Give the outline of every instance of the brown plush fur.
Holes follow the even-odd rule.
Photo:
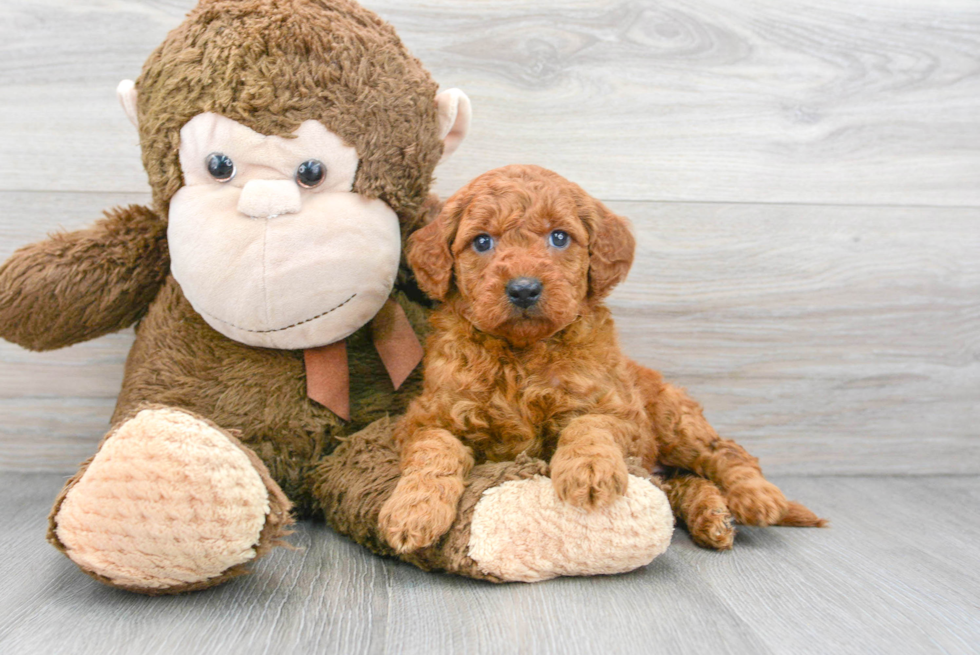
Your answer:
[[[129,326],[143,315],[169,271],[169,256],[166,239],[166,226],[150,209],[134,205],[109,211],[93,227],[70,233],[53,234],[49,240],[20,248],[0,269],[0,324],[3,338],[32,350],[56,349],[103,335]]]
[[[371,339],[370,326],[364,326],[347,339],[350,380],[351,420],[345,423],[332,412],[307,397],[303,352],[249,347],[229,339],[210,328],[192,308],[171,277],[164,286],[137,330],[137,339],[127,359],[125,375],[113,422],[117,423],[144,402],[185,409],[241,434],[239,438],[260,456],[301,515],[308,515],[318,506],[307,477],[321,458],[332,451],[337,437],[354,432],[390,413],[401,413],[421,386],[421,372],[416,369],[398,391],[394,390]],[[427,311],[397,290],[392,296],[403,308],[417,332],[425,334]]]
[[[659,375],[627,360],[619,350],[612,319],[600,300],[627,274],[635,246],[626,223],[576,185],[547,170],[532,166],[509,166],[479,176],[448,201],[439,219],[414,235],[408,257],[424,291],[445,303],[434,313],[425,364],[424,388],[396,429],[403,477],[379,516],[384,534],[396,551],[407,552],[432,543],[454,522],[456,506],[473,463],[513,460],[520,452],[551,460],[551,474],[558,496],[587,510],[607,505],[624,493],[627,477],[625,458],[639,456],[648,470],[657,462],[688,469],[704,477],[698,483],[677,479],[670,488],[675,510],[687,522],[698,543],[718,548],[731,547],[731,515],[744,524],[769,525],[782,521],[791,507],[778,489],[762,477],[757,461],[734,442],[721,440],[702,417],[700,407],[679,390],[663,383]],[[537,304],[522,310],[507,300],[507,281],[523,277],[540,279],[544,289]],[[572,237],[567,249],[549,247],[548,235],[558,228]],[[492,251],[481,253],[472,248],[477,235],[490,235],[496,241]]]

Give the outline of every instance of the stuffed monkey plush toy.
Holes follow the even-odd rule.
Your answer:
[[[137,82],[120,84],[120,100],[139,131],[143,160],[152,191],[152,207],[114,208],[91,228],[60,234],[21,249],[0,268],[0,336],[35,351],[60,348],[137,324],[110,432],[59,495],[50,514],[49,541],[85,572],[108,585],[154,595],[209,587],[235,576],[281,540],[293,518],[323,514],[333,527],[380,553],[394,554],[379,536],[378,512],[398,481],[398,462],[391,438],[391,421],[420,390],[420,338],[426,331],[427,305],[403,260],[402,242],[440,208],[428,195],[435,165],[458,146],[469,126],[469,100],[457,90],[442,92],[388,24],[350,0],[203,0],[149,57]],[[430,548],[401,556],[414,564],[497,581],[625,571],[644,565],[666,548],[674,522],[664,493],[644,479],[608,512],[582,516],[554,499],[544,462],[526,458],[475,468],[450,533]]]

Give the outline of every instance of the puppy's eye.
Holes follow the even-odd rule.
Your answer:
[[[326,168],[320,161],[314,160],[309,160],[299,165],[297,169],[296,174],[296,180],[299,185],[305,188],[312,188],[318,186],[324,179],[326,175]]]
[[[208,155],[206,159],[206,164],[209,174],[216,180],[220,182],[226,182],[232,179],[236,172],[235,166],[231,158],[224,154],[215,152]]]
[[[553,230],[549,236],[549,244],[558,249],[563,249],[567,247],[571,240],[569,234],[561,230]]]
[[[472,243],[473,248],[476,252],[483,253],[491,250],[494,246],[494,240],[489,234],[480,234],[475,237]]]

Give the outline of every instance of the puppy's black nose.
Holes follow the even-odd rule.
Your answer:
[[[538,279],[525,277],[520,277],[509,281],[506,288],[507,295],[511,303],[521,308],[526,309],[535,304],[540,298],[543,287],[541,283]]]

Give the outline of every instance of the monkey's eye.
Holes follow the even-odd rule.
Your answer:
[[[231,158],[224,154],[215,152],[207,156],[206,163],[209,174],[216,180],[220,182],[226,182],[230,180],[234,177],[236,171],[235,166]]]
[[[494,246],[494,238],[487,234],[479,234],[473,239],[472,246],[475,251],[479,253],[483,253],[491,250]]]
[[[549,236],[549,244],[558,249],[563,249],[567,247],[571,241],[569,235],[565,231],[559,230],[553,230]]]
[[[320,161],[314,160],[309,160],[299,165],[296,172],[296,181],[301,187],[308,188],[312,188],[317,186],[324,180],[326,173],[326,168]]]

